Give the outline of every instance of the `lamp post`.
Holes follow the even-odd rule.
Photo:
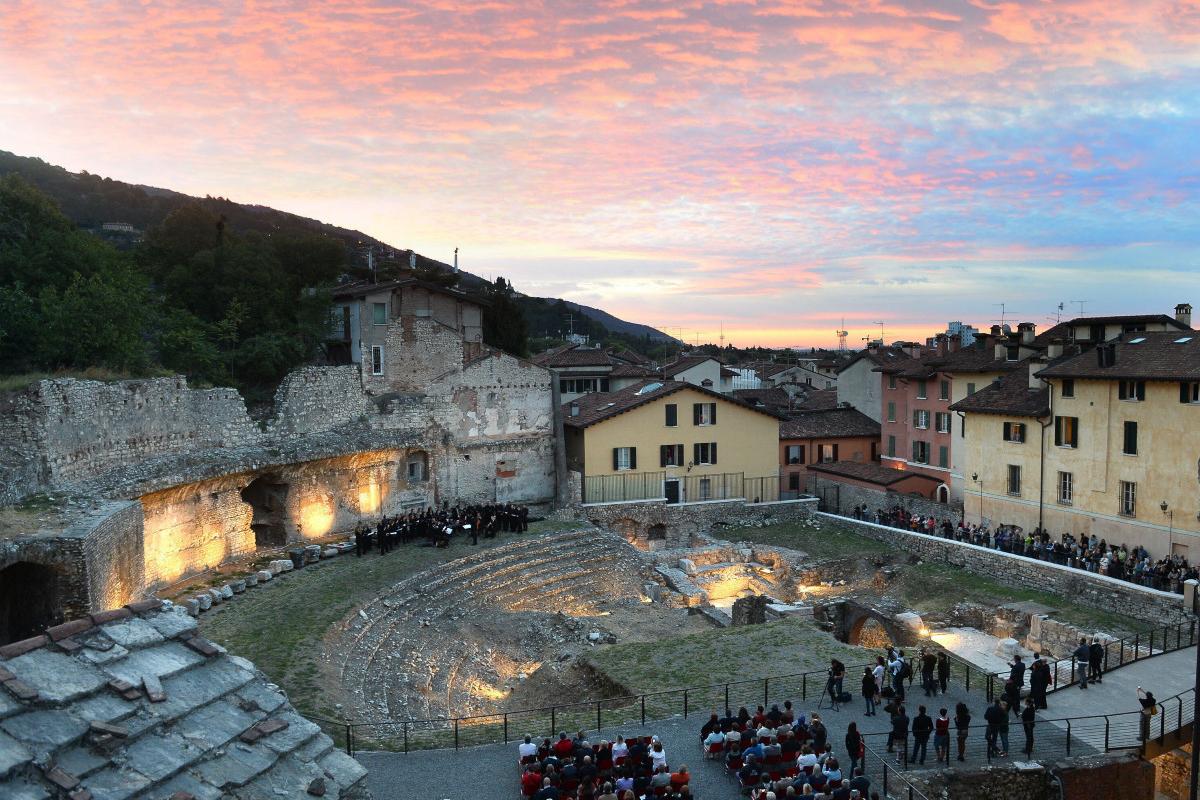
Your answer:
[[[980,500],[980,519],[979,523],[981,527],[984,523],[983,504],[983,496],[982,483],[977,472],[973,472],[971,478],[973,482],[977,483]]]
[[[1169,524],[1168,557],[1173,554],[1173,509],[1169,508],[1167,501],[1163,500],[1160,504],[1160,508],[1163,513],[1168,516]]]

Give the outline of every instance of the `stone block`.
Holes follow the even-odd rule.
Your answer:
[[[252,588],[257,586],[259,582],[258,574],[256,572],[246,575],[244,578],[246,588]]]
[[[129,649],[138,649],[161,643],[165,639],[148,620],[142,618],[134,617],[132,618],[109,624],[104,626],[103,630],[106,635],[118,644]]]
[[[158,677],[152,674],[144,674],[142,677],[142,683],[147,697],[151,703],[160,703],[166,700],[166,696],[161,681]]]
[[[65,703],[95,691],[108,680],[98,670],[72,657],[42,649],[33,651],[9,660],[5,666],[22,681],[36,689],[42,699],[57,703]]]
[[[177,607],[169,611],[148,618],[149,622],[159,634],[165,638],[179,638],[190,635],[199,628],[197,621]]]
[[[294,563],[289,560],[280,562],[282,572],[289,572],[295,569]]]
[[[235,595],[231,584],[226,584],[218,589],[223,601],[231,599]]]
[[[220,588],[214,587],[207,590],[207,594],[210,596],[212,605],[216,605],[221,603],[224,601],[225,597]]]
[[[183,602],[183,606],[189,615],[195,617],[199,614],[201,609],[199,600],[190,597]]]
[[[88,723],[82,721],[60,711],[50,710],[35,710],[11,717],[1,722],[0,726],[7,734],[29,746],[41,750],[52,750],[60,748],[81,738],[88,731]]]
[[[332,547],[328,547],[321,552],[321,558],[332,558],[338,556],[340,551],[336,548]]]
[[[0,779],[13,770],[29,762],[33,757],[33,753],[22,743],[4,733],[0,733]]]
[[[220,700],[187,715],[176,723],[175,731],[189,741],[210,750],[221,747],[238,736],[242,731],[257,721],[257,716],[226,700]]]
[[[159,781],[178,771],[195,760],[200,751],[188,743],[183,737],[176,734],[166,735],[145,735],[125,748],[125,766],[142,774],[154,781]]]
[[[266,582],[270,581],[274,577],[274,573],[268,569],[258,571],[257,575],[259,582]]]
[[[679,569],[684,572],[685,575],[693,576],[697,574],[697,568],[695,563],[692,560],[680,558],[678,562]]]
[[[83,785],[99,800],[126,800],[149,786],[150,780],[139,773],[114,767],[99,772],[85,779]]]
[[[353,785],[363,779],[367,773],[366,769],[356,760],[340,750],[333,749],[323,757],[319,759],[318,763],[325,772],[343,789]],[[327,739],[325,735],[321,733],[320,738]]]
[[[203,661],[203,657],[178,642],[170,642],[155,648],[134,652],[124,659],[102,667],[108,676],[126,681],[136,686],[141,685],[143,676],[150,675],[160,678],[166,678],[175,675],[199,664]]]
[[[207,592],[196,596],[194,598],[197,602],[201,611],[206,611],[210,609],[214,602],[212,595]]]
[[[228,747],[223,755],[198,765],[195,770],[206,782],[226,791],[243,786],[273,766],[278,758],[277,754],[268,748],[238,742]]]
[[[228,583],[228,587],[233,594],[243,594],[246,590],[246,581],[243,579],[238,579]]]

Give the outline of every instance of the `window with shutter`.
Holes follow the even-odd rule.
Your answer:
[[[896,419],[896,406],[894,402],[887,402],[887,421],[895,423]]]
[[[672,445],[662,445],[660,448],[660,466],[662,467],[673,466],[672,462],[674,453],[674,449]]]
[[[949,466],[948,457],[948,447],[944,446],[939,446],[939,453],[938,466],[945,468]]]
[[[1003,422],[1003,441],[1011,441],[1012,437],[1012,422]]]
[[[714,442],[710,444],[710,459],[709,463],[714,465],[717,464],[717,444],[718,443]]]
[[[894,458],[896,455],[896,437],[893,435],[889,435],[887,442],[887,455]]]
[[[1078,447],[1078,418],[1061,416],[1055,416],[1055,446],[1068,447],[1074,448]]]
[[[1138,426],[1136,421],[1124,421],[1123,451],[1122,452],[1127,455],[1137,455],[1138,451],[1137,434],[1137,430]]]
[[[1073,398],[1075,387],[1074,379],[1064,379],[1062,383],[1062,391],[1061,393],[1063,398]]]
[[[665,425],[668,427],[676,427],[678,424],[678,409],[676,404],[665,404]]]

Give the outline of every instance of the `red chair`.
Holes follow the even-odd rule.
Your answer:
[[[736,772],[744,766],[743,758],[739,755],[735,755],[727,761],[726,764],[727,771],[732,772]]]
[[[724,742],[718,742],[707,746],[706,754],[708,758],[715,758],[724,753]]]
[[[670,789],[670,786],[662,786],[654,788],[654,793],[656,797],[666,797]]]

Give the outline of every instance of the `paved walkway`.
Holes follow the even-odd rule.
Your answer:
[[[413,787],[420,787],[419,796],[433,800],[514,800],[519,797],[516,742],[505,745],[488,745],[458,750],[434,750],[408,753],[361,752],[355,755],[369,771],[368,782],[376,800],[400,800],[416,796]],[[604,729],[601,736],[611,739],[617,734],[658,735],[663,742],[671,766],[687,765],[693,776],[692,785],[701,800],[736,800],[740,797],[735,780],[726,775],[723,765],[703,758],[699,746],[698,732],[712,709],[703,709],[685,719],[678,717],[658,722]],[[885,733],[890,725],[884,716],[864,717],[862,699],[858,697],[838,713],[825,708],[818,712],[829,730],[835,754],[842,755],[846,725],[855,720],[863,733]],[[927,702],[932,716],[942,705],[952,710],[958,700],[965,700],[980,720],[985,706],[984,694],[952,686],[948,695],[927,700],[916,686],[909,690],[907,707],[911,716],[916,714],[917,705]],[[810,701],[796,706],[810,718],[817,702]],[[884,738],[870,737],[870,743],[882,751]],[[928,765],[934,767],[932,745]]]

